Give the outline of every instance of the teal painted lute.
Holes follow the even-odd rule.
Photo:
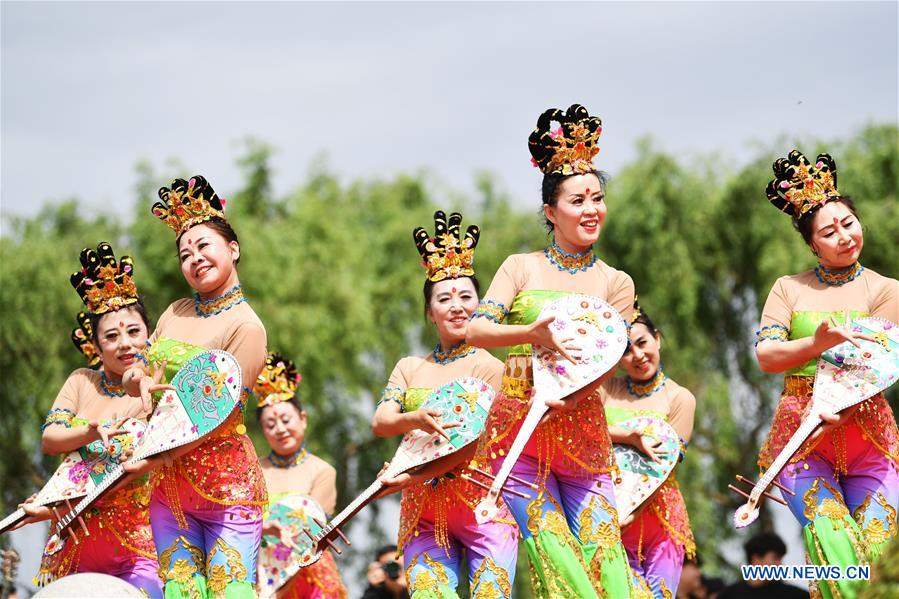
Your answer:
[[[136,446],[129,462],[135,462],[196,441],[208,435],[224,422],[239,403],[242,386],[241,371],[237,361],[230,353],[220,350],[206,350],[184,363],[169,383],[176,389],[165,391],[156,406],[141,440]],[[56,535],[60,534],[85,510],[125,474],[122,464],[116,464],[109,469],[98,484],[57,524]]]

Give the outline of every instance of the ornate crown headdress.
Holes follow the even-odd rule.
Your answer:
[[[116,310],[138,302],[138,291],[133,279],[133,260],[128,256],[122,256],[118,264],[112,248],[108,242],[101,242],[96,249],[84,248],[80,255],[82,269],[73,273],[70,278],[70,282],[81,298],[89,313],[100,314]]]
[[[297,371],[295,363],[275,352],[271,352],[267,355],[265,366],[257,378],[253,391],[258,399],[258,407],[263,407],[290,400],[295,396],[298,384],[302,377]]]
[[[533,164],[545,174],[558,173],[566,175],[591,173],[597,171],[592,162],[599,149],[597,142],[602,130],[601,118],[590,116],[582,105],[574,104],[564,113],[559,109],[549,109],[543,112],[538,119],[536,128],[530,135],[528,142]],[[552,129],[552,122],[558,123],[558,128]]]
[[[766,191],[769,201],[780,210],[797,219],[811,210],[841,196],[837,188],[837,171],[834,159],[828,154],[819,154],[814,165],[810,164],[804,155],[797,150],[792,150],[786,158],[779,158],[773,164],[775,179],[769,182]]]
[[[174,179],[170,188],[163,187],[159,189],[158,194],[161,201],[154,203],[152,207],[152,213],[175,231],[178,236],[194,225],[214,219],[226,220],[224,213],[225,199],[219,197],[203,176],[196,175],[188,181],[181,179]]]
[[[427,271],[427,278],[434,283],[449,278],[456,278],[474,275],[473,263],[474,259],[474,250],[479,240],[480,230],[477,225],[468,225],[464,240],[460,236],[461,214],[457,212],[451,214],[448,221],[445,212],[437,210],[434,215],[435,233],[432,238],[423,227],[417,227],[413,232],[413,239],[423,260],[422,264]]]
[[[92,329],[89,317],[87,313],[82,311],[77,314],[76,319],[79,324],[72,332],[71,338],[77,349],[83,354],[87,361],[89,369],[98,369],[101,364],[101,358],[92,340]]]

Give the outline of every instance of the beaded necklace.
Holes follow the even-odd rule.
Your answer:
[[[100,386],[103,393],[110,397],[121,397],[127,394],[122,385],[114,383],[106,376],[105,372],[101,372]]]
[[[819,281],[829,286],[841,286],[852,281],[862,274],[864,268],[858,261],[852,265],[843,269],[836,269],[830,270],[820,264],[815,267],[814,271]]]
[[[648,397],[652,395],[662,388],[667,378],[660,365],[655,375],[648,381],[642,383],[633,381],[629,376],[626,380],[627,391],[630,395],[642,398]]]
[[[580,271],[585,271],[595,263],[596,257],[592,250],[592,246],[582,253],[566,253],[553,239],[550,246],[545,247],[544,252],[549,261],[561,271],[565,271],[571,274],[575,274]]]
[[[464,342],[446,352],[443,352],[439,342],[432,352],[433,359],[439,364],[444,365],[466,356],[476,351],[475,347],[471,346]]]
[[[303,443],[298,451],[290,456],[281,456],[272,451],[270,453],[268,457],[269,460],[274,467],[284,469],[288,469],[299,465],[308,459],[309,455],[305,448],[305,443]]]
[[[241,288],[240,283],[233,288],[221,296],[207,300],[201,300],[198,293],[195,293],[195,310],[197,315],[206,318],[220,313],[246,301]]]

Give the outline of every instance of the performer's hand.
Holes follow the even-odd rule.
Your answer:
[[[555,316],[550,316],[538,320],[530,325],[530,331],[531,343],[552,349],[559,352],[564,358],[573,363],[575,363],[581,348],[574,342],[574,338],[560,338],[557,333],[550,328],[551,323],[555,321]]]
[[[859,340],[875,341],[871,336],[857,332],[853,332],[849,326],[845,325],[838,325],[832,317],[820,323],[815,332],[814,337],[814,345],[817,351],[821,353],[843,342],[848,341],[857,347],[860,347]]]
[[[450,440],[450,435],[444,430],[458,426],[459,422],[450,422],[444,423],[441,421],[442,411],[431,408],[420,408],[408,414],[408,418],[414,429],[418,429],[430,433],[436,433],[442,435],[446,440]]]
[[[176,389],[171,385],[162,383],[167,362],[162,362],[156,369],[153,376],[142,375],[138,380],[143,409],[146,413],[151,414],[153,409],[152,394],[159,391],[172,390]]]
[[[131,475],[140,476],[160,467],[164,464],[163,458],[159,456],[152,456],[154,457],[122,463],[123,470]]]
[[[663,450],[661,441],[643,435],[638,431],[631,431],[625,442],[633,446],[654,461],[661,464],[661,457],[667,457],[667,452]]]
[[[544,401],[547,406],[552,409],[555,409],[567,412],[574,410],[580,402],[581,397],[580,395],[572,394],[565,398],[561,399],[545,399]]]
[[[278,521],[268,520],[263,523],[263,528],[262,535],[277,536],[281,543],[300,553],[303,551],[294,541],[289,530]]]
[[[99,421],[95,420],[90,421],[88,425],[90,430],[90,434],[97,440],[101,441],[105,450],[111,454],[113,449],[110,444],[110,438],[120,435],[126,434],[130,434],[128,430],[122,428],[123,423],[128,419],[124,418],[117,422],[117,413],[112,413],[112,424],[108,427],[104,427]]]
[[[838,414],[826,412],[820,414],[819,416],[822,422],[814,431],[810,436],[810,440],[815,441],[825,434],[847,423],[854,415],[859,408],[861,404],[857,404],[843,410]]]
[[[46,506],[37,506],[32,504],[36,498],[37,494],[33,494],[23,502],[16,506],[24,511],[27,517],[15,525],[9,530],[16,530],[29,524],[36,522],[48,520],[54,518],[54,514],[50,508]]]

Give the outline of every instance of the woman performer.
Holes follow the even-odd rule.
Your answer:
[[[149,415],[139,398],[127,395],[121,384],[122,374],[134,363],[147,341],[149,321],[133,280],[133,261],[126,255],[117,262],[111,246],[104,242],[94,250],[87,248],[81,252],[82,269],[72,275],[71,281],[88,311],[78,314],[79,327],[73,331],[72,339],[87,359],[90,368],[79,368],[71,374],[57,396],[42,428],[42,449],[47,455],[65,454],[86,446],[88,453],[97,457],[128,454],[134,442],[133,436],[120,428],[122,419],[133,418],[145,421]],[[146,477],[140,477],[109,493],[95,503],[82,517],[90,534],[76,543],[70,538],[55,552],[48,546],[37,579],[42,585],[75,572],[96,572],[116,576],[141,589],[152,597],[163,597],[157,571],[156,552],[150,527],[148,509],[150,493]],[[41,519],[49,517],[49,510],[30,511],[26,503],[25,510]],[[86,477],[90,474],[85,470],[79,474]]]
[[[260,461],[269,493],[269,508],[287,495],[300,494],[311,496],[329,515],[334,512],[336,501],[336,470],[328,463],[305,449],[307,415],[297,394],[297,386],[301,378],[293,362],[273,352],[268,355],[265,367],[255,383],[254,392],[258,399],[257,418],[271,450],[267,457]],[[301,570],[279,594],[280,598],[345,599],[347,594],[330,550],[326,550],[318,562]],[[263,526],[263,534],[280,536],[283,530],[279,523],[266,521]]]
[[[827,349],[863,336],[850,331],[849,319],[875,315],[899,323],[899,283],[862,266],[858,261],[863,245],[863,231],[852,200],[838,191],[835,161],[830,155],[820,154],[813,165],[796,150],[773,164],[775,178],[767,187],[767,197],[777,208],[791,216],[795,226],[819,262],[815,269],[777,279],[764,305],[756,351],[763,372],[784,372],[784,389],[770,431],[759,456],[759,467],[766,469],[796,431],[811,399],[818,357]],[[812,563],[844,566],[866,563],[879,554],[886,542],[896,535],[896,507],[899,500],[899,433],[891,410],[882,393],[836,415],[822,415],[823,426],[802,445],[776,479],[781,485],[795,492],[795,496],[784,494],[794,515],[802,525],[807,554]],[[816,590],[825,597],[853,597],[860,583],[847,580],[820,581]]]
[[[592,163],[601,129],[601,119],[589,115],[583,106],[573,105],[564,113],[556,108],[544,111],[528,141],[534,164],[544,173],[542,191],[544,216],[553,235],[550,245],[542,251],[508,256],[497,272],[468,329],[468,342],[483,348],[512,346],[507,358],[501,393],[493,404],[477,459],[478,463],[499,468],[528,411],[533,378],[530,361],[531,343],[554,348],[568,358],[573,347],[562,342],[550,326],[552,319],[536,320],[543,304],[570,294],[586,294],[604,299],[622,314],[630,314],[634,301],[634,286],[630,276],[600,261],[592,251],[608,211],[604,202],[604,177]],[[598,394],[588,388],[549,406],[555,408],[536,430],[511,472],[518,478],[535,482],[541,490],[533,502],[508,494],[503,495],[520,527],[532,565],[532,579],[538,596],[626,597],[636,590],[621,541],[611,476],[614,466],[605,414]],[[505,487],[527,492],[528,488],[510,479]],[[553,120],[562,126],[556,131],[549,130]]]
[[[150,479],[153,490],[150,508],[151,522],[167,597],[253,597],[257,554],[261,539],[263,506],[267,505],[265,484],[258,460],[242,420],[248,388],[244,387],[240,405],[210,436],[136,464],[133,471],[154,469]],[[177,300],[165,310],[144,354],[147,364],[137,363],[123,378],[129,391],[149,402],[154,380],[149,374],[169,380],[187,360],[207,349],[219,349],[232,353],[240,364],[244,386],[254,383],[266,360],[266,334],[263,325],[243,296],[236,266],[241,254],[236,234],[225,218],[223,202],[203,177],[197,175],[189,181],[174,179],[171,188],[161,188],[152,212],[174,230],[182,274],[195,292],[194,298]]]
[[[661,335],[647,314],[635,302],[629,335],[630,342],[620,363],[627,376],[610,379],[601,389],[612,442],[632,445],[654,459],[659,459],[658,448],[637,432],[621,429],[615,424],[637,416],[652,416],[669,423],[681,439],[681,460],[692,434],[695,405],[695,399],[692,393],[672,380],[663,372],[660,359]],[[673,472],[622,529],[622,539],[632,568],[649,585],[656,599],[671,599],[676,592],[685,555],[691,559],[695,558],[695,545],[685,504]]]
[[[375,434],[382,437],[397,436],[416,429],[447,436],[440,411],[419,407],[433,390],[462,377],[477,377],[498,390],[503,364],[484,350],[467,345],[465,339],[469,317],[478,305],[478,283],[472,267],[474,252],[480,233],[478,226],[468,226],[464,241],[460,236],[461,215],[453,212],[447,221],[445,213],[438,211],[435,215],[435,235],[432,239],[423,228],[417,228],[413,235],[427,271],[423,291],[426,317],[435,325],[440,343],[425,356],[406,356],[396,364],[374,415],[372,427]],[[403,488],[398,545],[403,553],[410,593],[417,598],[457,597],[455,590],[459,580],[463,552],[467,552],[471,597],[510,597],[517,558],[517,530],[505,508],[494,522],[478,526],[473,509],[487,493],[461,475],[474,451],[472,447],[458,456],[457,467],[444,475],[424,482],[424,475],[404,475],[383,481],[392,490]]]

